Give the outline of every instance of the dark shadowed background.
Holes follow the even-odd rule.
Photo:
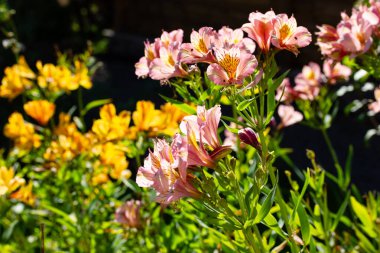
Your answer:
[[[35,61],[40,59],[44,62],[54,62],[57,48],[63,51],[70,49],[75,53],[81,52],[87,47],[88,41],[92,41],[96,57],[103,62],[104,66],[94,77],[94,88],[85,95],[87,100],[111,97],[119,109],[133,110],[137,100],[148,99],[158,103],[164,102],[159,98],[158,93],[170,93],[169,88],[161,87],[157,81],[137,79],[134,73],[134,64],[143,54],[143,41],[160,36],[162,30],[171,30],[181,28],[185,31],[185,40],[189,40],[189,35],[192,29],[197,29],[203,26],[211,26],[218,29],[225,25],[235,29],[247,22],[249,13],[257,10],[263,12],[273,9],[277,13],[294,14],[299,25],[305,26],[314,33],[317,25],[326,23],[335,25],[340,19],[340,11],[350,12],[353,2],[349,0],[196,0],[189,1],[177,0],[49,0],[13,0],[8,3],[17,11],[14,19],[19,39],[25,46],[24,54],[32,68]],[[344,161],[349,144],[354,144],[355,154],[353,165],[353,181],[362,190],[380,189],[380,170],[379,159],[380,151],[379,138],[373,139],[369,148],[363,145],[363,136],[370,126],[366,121],[360,122],[343,114],[338,115],[334,125],[329,131],[341,160]],[[316,150],[317,160],[327,169],[333,165],[320,133],[300,125],[285,129],[283,146],[293,148],[294,152],[291,156],[301,168],[308,165],[305,153],[306,148]],[[302,50],[298,58],[286,52],[279,54],[278,61],[283,69],[293,69],[292,76],[300,71],[303,65],[311,61],[321,62],[321,57],[316,46],[312,45]],[[20,101],[9,103],[2,99],[0,103],[1,117],[0,124],[3,126],[11,112],[16,109],[21,110],[15,105]],[[1,49],[0,68],[14,64],[14,59],[10,52]],[[97,116],[97,110],[95,110],[89,118]]]

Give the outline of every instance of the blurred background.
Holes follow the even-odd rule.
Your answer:
[[[15,12],[13,20],[17,38],[23,45],[23,54],[32,68],[37,60],[45,62],[55,62],[57,51],[80,53],[92,46],[95,57],[104,64],[94,77],[94,88],[87,93],[85,98],[91,100],[111,97],[119,109],[133,110],[137,100],[148,99],[158,104],[163,102],[157,94],[171,94],[169,89],[150,79],[138,79],[134,74],[134,65],[143,54],[143,42],[147,39],[151,40],[160,36],[161,32],[181,28],[185,31],[185,40],[189,40],[190,32],[203,26],[211,26],[218,29],[225,25],[235,29],[247,22],[249,13],[255,11],[265,12],[272,9],[277,13],[294,14],[299,25],[307,27],[313,34],[316,30],[316,25],[327,24],[336,25],[340,19],[340,12],[345,11],[350,12],[354,1],[348,0],[196,0],[189,1],[179,0],[54,0],[12,0],[7,2]],[[364,145],[363,138],[370,125],[366,120],[359,121],[340,112],[329,132],[341,161],[345,160],[349,144],[354,144],[353,182],[363,191],[380,189],[380,151],[379,138],[374,138],[369,145]],[[326,146],[320,133],[299,124],[284,130],[283,147],[288,147],[294,150],[291,156],[300,168],[308,166],[305,148],[315,150],[318,160],[328,171],[333,165]],[[295,76],[301,70],[302,66],[310,61],[321,63],[322,59],[317,48],[314,44],[302,50],[298,58],[286,52],[280,53],[278,60],[282,69],[292,69],[291,76]],[[17,100],[10,103],[2,98],[0,102],[0,125],[3,126],[11,112],[20,108],[16,108]],[[2,69],[16,62],[10,50],[1,49],[0,65]],[[97,110],[93,110],[89,117],[97,117]],[[341,104],[348,102],[351,98],[345,97]],[[279,167],[288,168],[280,162]],[[2,137],[0,141],[6,141]]]

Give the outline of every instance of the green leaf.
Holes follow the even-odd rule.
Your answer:
[[[250,98],[252,99],[244,100],[238,104],[237,109],[237,110],[241,111],[246,109],[249,106],[255,101],[255,98]]]
[[[339,208],[339,209],[336,215],[332,225],[330,229],[331,232],[333,232],[336,228],[339,223],[340,219],[345,211],[348,204],[348,200],[350,196],[351,191],[348,191],[345,198],[343,202]]]
[[[13,221],[6,229],[3,233],[2,235],[2,239],[6,241],[9,240],[13,233],[14,229],[18,223],[19,222],[17,219]]]
[[[298,211],[298,206],[299,206],[302,200],[303,196],[304,195],[309,184],[310,178],[310,171],[308,168],[306,175],[305,182],[303,186],[302,190],[299,196],[298,196],[296,204],[291,217],[292,217],[293,222],[295,217],[295,216],[297,209]]]
[[[140,187],[139,187],[135,181],[128,179],[128,180],[124,178],[123,177],[122,181],[126,186],[136,193],[140,193],[142,191]]]
[[[226,124],[228,123],[226,123],[222,120],[221,120],[226,129],[232,133],[237,134],[238,134],[238,131],[240,130],[233,128],[231,128],[231,127]]]
[[[82,114],[83,116],[87,114],[88,112],[89,111],[94,108],[99,107],[101,106],[112,102],[112,99],[102,99],[100,100],[95,100],[87,104],[84,108],[82,112]]]
[[[374,230],[374,225],[366,207],[358,202],[355,198],[356,197],[351,196],[350,199],[351,205],[355,214],[359,219],[363,225],[363,229],[370,237],[375,238],[377,235],[375,231]]]
[[[268,214],[269,213],[274,201],[276,189],[277,187],[277,183],[276,183],[267,196],[264,201],[257,215],[254,220],[255,223],[258,223],[265,218]]]
[[[196,114],[196,110],[194,108],[187,104],[183,102],[173,99],[172,99],[160,94],[161,97],[166,101],[172,104],[180,109],[184,112],[192,115],[195,114]]]
[[[301,230],[303,242],[307,245],[309,244],[311,238],[310,227],[310,223],[305,209],[303,205],[301,203],[298,207],[297,212],[300,220]]]
[[[359,240],[360,241],[359,244],[365,251],[362,251],[368,253],[373,253],[377,252],[373,245],[372,244],[365,235],[361,233],[358,229],[355,229],[355,233]]]

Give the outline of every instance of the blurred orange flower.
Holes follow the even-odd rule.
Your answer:
[[[10,195],[11,198],[14,199],[18,200],[27,204],[31,206],[33,206],[35,202],[36,197],[33,195],[32,190],[32,182],[30,181],[28,185],[25,185],[23,186],[18,190]]]
[[[46,100],[34,100],[24,104],[24,109],[27,114],[28,115],[34,119],[40,124],[42,125],[46,125],[50,119],[54,114],[55,110],[55,104],[50,102]]]

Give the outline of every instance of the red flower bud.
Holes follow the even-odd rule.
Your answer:
[[[259,151],[261,151],[261,144],[259,143],[257,134],[250,128],[245,128],[238,131],[238,133],[239,137],[242,142],[252,146],[253,147]]]

